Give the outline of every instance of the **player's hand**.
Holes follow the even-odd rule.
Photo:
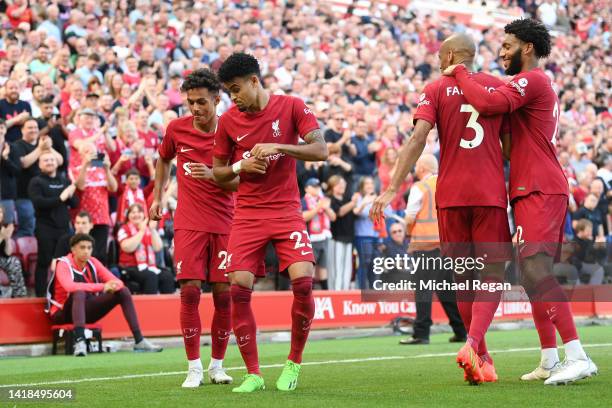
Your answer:
[[[198,179],[210,180],[214,180],[214,176],[212,170],[207,166],[203,163],[199,163],[191,162],[189,166],[191,170],[191,177]]]
[[[118,290],[120,285],[119,285],[117,281],[113,280],[105,282],[104,287],[104,293],[113,293]]]
[[[7,142],[6,141],[2,150],[2,157],[4,160],[8,160],[9,155],[10,151],[10,144]]]
[[[441,73],[446,76],[454,76],[454,71],[456,67],[464,64],[454,64],[449,66]]]
[[[157,221],[161,220],[162,216],[162,213],[161,204],[159,200],[154,200],[151,205],[151,206],[149,210],[149,216],[151,220]]]
[[[250,157],[247,159],[242,159],[241,170],[247,173],[265,174],[269,163],[268,159],[263,160],[255,157]]]
[[[259,159],[263,159],[275,154],[279,154],[279,145],[275,143],[257,143],[251,150],[251,156],[255,157]]]
[[[373,204],[370,210],[370,215],[369,213],[370,219],[374,222],[378,222],[384,219],[384,209],[388,206],[395,196],[395,192],[391,190],[387,190],[375,199]]]

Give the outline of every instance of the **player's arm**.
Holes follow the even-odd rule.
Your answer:
[[[328,155],[328,149],[322,133],[319,129],[314,129],[303,137],[306,144],[295,145],[270,143],[255,145],[251,152],[252,155],[260,159],[264,159],[275,154],[282,153],[299,160],[308,161],[323,161],[327,159]]]
[[[153,201],[149,213],[150,219],[157,221],[161,220],[162,214],[162,209],[161,204],[162,198],[162,194],[169,180],[171,163],[171,160],[167,160],[161,157],[160,156],[156,163],[153,197]]]
[[[454,76],[458,83],[467,101],[482,115],[494,115],[513,111],[510,101],[505,95],[500,92],[496,91],[490,93],[485,87],[481,85],[472,78],[464,65],[460,64],[447,68],[444,72],[445,75]]]
[[[425,120],[419,119],[416,123],[412,136],[405,141],[400,149],[397,161],[397,165],[390,184],[386,191],[375,200],[370,213],[371,220],[379,220],[383,214],[385,209],[394,198],[408,174],[413,167],[425,148],[427,136],[432,128],[432,124]]]
[[[214,180],[220,185],[224,185],[231,186],[233,181],[236,183],[236,189],[240,179],[236,176],[242,172],[260,174],[265,174],[268,164],[267,160],[261,160],[254,157],[240,160],[230,165],[229,161],[218,157],[213,157],[213,172]]]

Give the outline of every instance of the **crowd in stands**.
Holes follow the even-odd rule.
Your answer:
[[[76,231],[88,233],[95,238],[94,256],[138,293],[172,293],[175,288],[172,259],[172,220],[177,198],[175,181],[164,194],[165,216],[159,224],[147,220],[158,146],[168,122],[187,113],[180,91],[181,78],[194,69],[207,66],[214,70],[233,52],[250,52],[259,60],[266,90],[302,97],[319,118],[330,152],[327,162],[298,163],[298,181],[303,197],[303,209],[317,257],[317,278],[322,289],[368,288],[372,256],[407,240],[386,236],[402,227],[408,192],[414,180],[411,174],[388,212],[389,228],[378,228],[368,219],[368,211],[377,194],[389,184],[402,142],[411,135],[413,113],[424,85],[440,76],[436,54],[441,41],[453,32],[468,32],[478,44],[475,69],[504,76],[497,54],[503,37],[503,25],[494,24],[486,28],[430,10],[375,0],[358,14],[352,7],[339,13],[328,0],[246,1],[79,0],[1,0],[0,13],[0,267],[8,278],[4,295],[25,296],[24,282],[35,282],[35,295],[44,296],[48,271],[54,258],[68,254],[68,237]],[[612,119],[610,110],[612,57],[610,53],[610,6],[606,0],[506,0],[492,3],[501,11],[522,8],[522,13],[540,18],[554,33],[553,52],[544,66],[559,95],[558,155],[572,191],[565,238],[575,246],[564,254],[557,274],[572,283],[602,283],[610,279],[609,253],[594,244],[612,242]],[[38,252],[36,262],[23,255],[28,237],[36,237]],[[424,152],[440,156],[436,131],[431,132]],[[222,114],[232,103],[224,93],[217,113]],[[482,2],[462,1],[473,8]]]

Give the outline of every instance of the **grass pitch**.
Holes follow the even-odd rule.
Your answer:
[[[0,360],[0,393],[6,395],[7,385],[16,384],[22,385],[31,384],[31,388],[74,388],[76,401],[35,403],[0,401],[0,406],[85,407],[229,407],[313,407],[320,408],[343,407],[516,407],[612,407],[612,327],[582,327],[579,332],[588,353],[599,367],[600,375],[568,386],[545,386],[541,383],[523,383],[518,380],[520,375],[534,368],[539,360],[537,333],[533,330],[501,331],[488,333],[487,339],[499,376],[499,383],[470,386],[463,382],[463,373],[453,360],[460,345],[448,343],[449,334],[434,335],[428,346],[399,346],[397,336],[313,341],[307,347],[298,389],[290,393],[278,392],[274,386],[289,349],[288,343],[261,344],[259,351],[267,391],[246,395],[231,393],[232,385],[205,385],[197,389],[180,389],[187,368],[183,349],[168,349],[158,354],[139,354],[128,352],[105,354],[91,354],[85,358],[57,356]],[[230,344],[225,362],[236,384],[245,373],[237,347]],[[202,349],[203,364],[208,364],[209,347]]]

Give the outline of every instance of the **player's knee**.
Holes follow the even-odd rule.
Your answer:
[[[312,293],[312,289],[313,281],[312,277],[303,277],[292,280],[292,290],[295,296],[308,296]]]
[[[237,303],[250,303],[251,299],[252,290],[246,287],[238,285],[232,285],[230,290],[231,298],[232,302]]]
[[[125,286],[119,290],[115,292],[115,295],[123,299],[123,298],[127,298],[131,296],[131,294],[130,290],[126,287]]]

